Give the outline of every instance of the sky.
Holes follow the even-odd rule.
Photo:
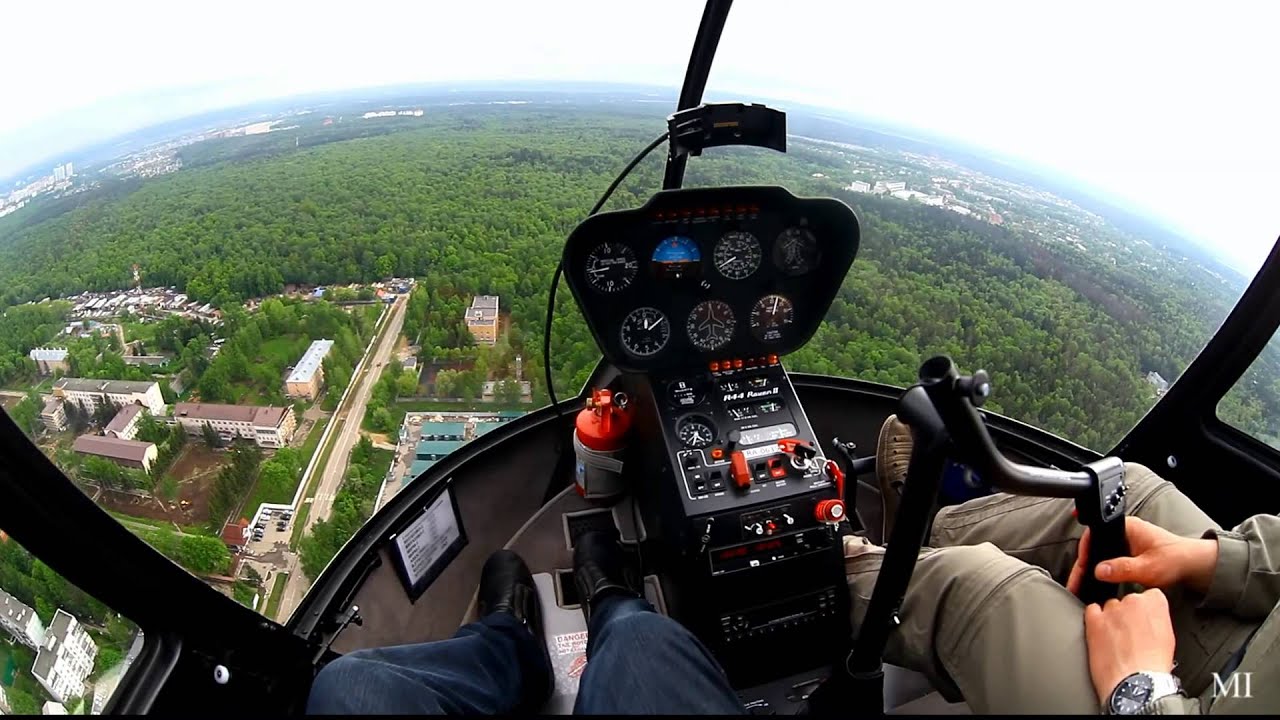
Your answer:
[[[828,107],[954,138],[1081,180],[1183,231],[1245,274],[1254,273],[1280,234],[1280,97],[1274,91],[1273,29],[1280,26],[1280,3],[1148,1],[970,2],[827,0],[736,0],[709,81],[708,92],[748,100],[765,97]],[[314,91],[419,82],[589,81],[679,85],[702,9],[696,0],[647,0],[643,3],[497,0],[481,3],[363,1],[349,4],[225,0],[212,4],[62,1],[8,6],[0,33],[0,60],[5,86],[0,96],[0,177],[90,142],[174,118],[259,100]]]

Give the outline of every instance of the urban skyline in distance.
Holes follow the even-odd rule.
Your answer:
[[[178,170],[175,149],[191,143],[232,134],[261,133],[283,118],[347,104],[367,105],[372,111],[421,101],[430,113],[432,105],[445,106],[472,95],[491,97],[540,97],[541,93],[564,96],[566,102],[596,95],[616,101],[627,100],[652,106],[655,121],[665,116],[675,104],[676,89],[657,86],[623,86],[607,83],[474,83],[470,89],[444,83],[355,89],[280,98],[154,123],[69,152],[64,152],[25,171],[26,186],[11,178],[0,186],[0,218],[15,211],[14,204],[44,193],[68,194],[86,191],[91,186],[56,179],[57,167],[74,168],[83,181],[85,168],[97,170],[110,165],[112,175],[152,176]],[[947,137],[912,131],[876,120],[770,98],[752,98],[772,106],[790,110],[791,125],[808,119],[855,131],[868,130],[893,142],[909,143],[919,151],[957,160],[988,173],[1054,192],[1102,214],[1121,227],[1154,240],[1181,246],[1184,254],[1222,265],[1248,280],[1261,264],[1261,255],[1252,265],[1178,226],[1166,218],[1073,177]],[[719,96],[708,92],[706,102],[736,100],[731,96]],[[145,148],[167,152],[138,153]]]

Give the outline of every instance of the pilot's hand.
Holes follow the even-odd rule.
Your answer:
[[[1090,672],[1100,703],[1106,704],[1114,688],[1127,676],[1136,672],[1171,672],[1174,664],[1175,638],[1167,599],[1161,590],[1152,588],[1141,593],[1128,594],[1122,599],[1110,599],[1104,605],[1090,604],[1085,609],[1084,620]]]
[[[1216,539],[1185,538],[1174,534],[1154,524],[1133,516],[1125,518],[1126,537],[1131,551],[1131,556],[1116,558],[1099,563],[1096,569],[1096,578],[1109,583],[1135,583],[1144,587],[1165,589],[1181,583],[1203,594],[1207,592],[1212,579],[1217,560],[1218,548]],[[1088,554],[1090,533],[1087,527],[1080,540],[1076,561],[1069,576],[1066,588],[1078,596],[1085,571],[1085,564]]]

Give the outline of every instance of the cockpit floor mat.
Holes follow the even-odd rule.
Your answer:
[[[545,639],[550,656],[555,680],[555,688],[552,696],[543,709],[543,714],[567,715],[572,713],[582,673],[586,666],[587,627],[580,605],[566,607],[557,587],[558,581],[549,573],[535,573],[533,577],[542,609]],[[665,600],[657,576],[649,575],[644,578],[645,597],[659,613],[666,614]],[[568,574],[567,586],[572,586],[571,571],[558,570],[557,574]]]

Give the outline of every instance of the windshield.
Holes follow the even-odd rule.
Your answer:
[[[9,78],[14,111],[0,121],[0,401],[19,427],[105,510],[219,591],[276,619],[286,619],[320,571],[377,508],[451,452],[549,402],[542,348],[548,288],[565,238],[629,159],[666,128],[702,9],[694,2],[650,6],[503,4],[500,9],[403,5],[340,17],[254,3],[186,19],[204,29],[188,38],[169,11],[126,16],[91,3],[68,15],[63,54]],[[707,99],[763,102],[788,111],[788,152],[717,148],[690,160],[685,185],[778,184],[799,195],[835,196],[855,208],[863,227],[862,249],[823,325],[807,347],[783,359],[789,369],[907,386],[925,357],[947,352],[965,369],[988,369],[997,389],[987,407],[1102,452],[1112,447],[1176,380],[1226,316],[1276,239],[1279,145],[1270,120],[1270,7],[1194,9],[1003,3],[918,5],[742,2],[733,8],[707,89]],[[561,291],[551,329],[550,367],[559,399],[575,397],[601,356],[570,296]],[[1218,411],[1225,420],[1263,439],[1280,437],[1277,349],[1270,348]],[[657,150],[621,184],[605,209],[639,206],[660,186],[665,153]],[[4,31],[6,65],[48,53],[51,34]],[[18,27],[57,26],[51,10],[24,6]],[[50,619],[59,600],[9,588]],[[97,53],[104,37],[149,37]]]

